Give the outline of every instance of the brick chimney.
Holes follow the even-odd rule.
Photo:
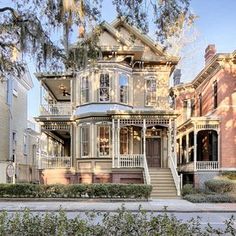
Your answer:
[[[210,44],[210,46],[209,44],[205,50],[205,64],[206,64],[213,58],[216,53],[216,49],[214,44]]]
[[[174,72],[173,78],[174,86],[175,86],[179,84],[180,84],[181,76],[181,69],[176,69]]]

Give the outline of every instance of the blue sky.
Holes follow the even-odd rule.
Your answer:
[[[204,51],[208,44],[215,44],[218,52],[231,52],[236,50],[236,0],[192,0],[191,7],[194,13],[198,15],[199,17],[196,22],[195,26],[197,30],[199,35],[197,40],[193,46],[193,53],[190,53],[190,57],[185,59],[185,64],[183,64],[183,81],[187,82],[193,80],[197,73],[203,68],[204,62]],[[33,75],[34,71],[34,67],[32,61],[29,66],[30,68],[34,84],[34,88],[29,92],[28,100],[28,104],[29,108],[28,115],[30,117],[34,117],[38,115],[39,109],[39,85]],[[112,8],[111,0],[103,0],[105,8],[103,10],[103,17],[106,21],[110,22],[116,17],[115,12]]]

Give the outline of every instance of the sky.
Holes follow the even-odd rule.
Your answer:
[[[196,41],[189,45],[182,54],[184,59],[181,64],[182,74],[182,82],[188,82],[194,79],[194,78],[204,66],[204,51],[208,44],[216,44],[217,52],[221,53],[226,52],[231,52],[236,50],[236,0],[191,0],[191,9],[198,17],[194,27],[198,35]],[[33,81],[35,87],[28,93],[28,117],[36,117],[39,113],[39,84],[34,75],[35,70],[33,62],[29,62],[29,66]],[[103,19],[111,23],[116,17],[115,10],[113,9],[111,0],[103,0],[104,7],[102,14]]]

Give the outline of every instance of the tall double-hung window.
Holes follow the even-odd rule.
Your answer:
[[[88,157],[89,155],[90,150],[89,149],[89,127],[87,126],[83,127],[81,127],[81,156],[84,157]]]
[[[146,88],[145,95],[145,105],[148,106],[152,106],[156,105],[157,99],[157,93],[156,95],[157,89],[157,84],[156,79],[152,78],[148,79],[146,79],[145,82],[145,90]]]
[[[119,90],[120,98],[120,102],[123,103],[127,104],[128,102],[128,76],[124,74],[120,74],[119,79]]]
[[[99,85],[100,83],[99,92],[99,101],[103,102],[107,102],[110,101],[110,81],[109,74],[107,73],[103,73],[101,74],[100,75],[100,81]]]
[[[110,127],[108,126],[99,126],[98,129],[99,137],[98,135],[99,139],[99,144],[98,142],[99,148],[98,146],[99,150],[98,150],[99,152],[99,156],[102,157],[106,157],[110,155]]]
[[[216,109],[218,104],[218,100],[217,95],[218,86],[217,81],[214,81],[213,86],[213,108]]]
[[[83,78],[82,76],[81,83],[81,101],[82,105],[84,103],[88,103],[89,101],[89,85],[88,76],[84,76]]]

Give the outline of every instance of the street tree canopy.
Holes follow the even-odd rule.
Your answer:
[[[81,46],[92,47],[96,45],[96,37],[91,37],[91,35],[99,35],[99,26],[102,22],[101,13],[105,3],[101,0],[8,0],[6,4],[1,6],[0,11],[0,77],[3,78],[10,75],[19,76],[24,70],[24,59],[26,56],[35,60],[37,70],[41,71],[46,70],[52,70],[65,69],[74,64],[70,56],[69,49],[69,40],[72,34],[76,34],[80,38]],[[130,24],[134,25],[144,33],[148,33],[150,20],[154,24],[155,28],[156,39],[163,44],[168,37],[177,36],[185,24],[192,24],[195,18],[189,9],[190,0],[112,0],[112,3],[117,13],[117,17],[121,17]],[[93,32],[90,36],[89,41],[86,37],[88,32]]]

